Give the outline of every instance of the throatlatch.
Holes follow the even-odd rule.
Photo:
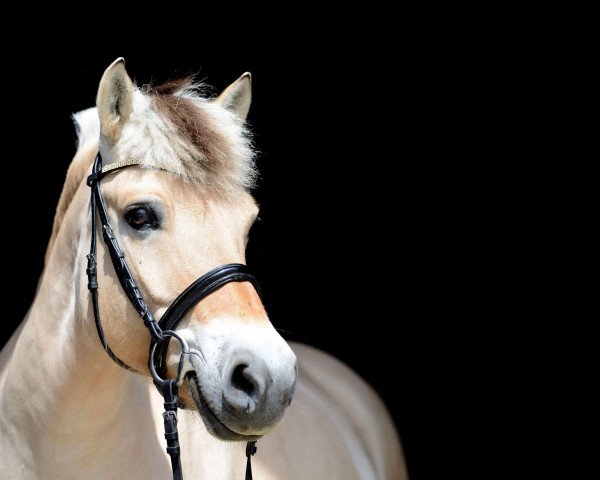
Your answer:
[[[108,250],[117,277],[127,297],[143,321],[151,336],[148,365],[155,384],[159,386],[164,399],[165,412],[163,414],[167,452],[171,459],[173,480],[183,480],[177,426],[178,388],[184,379],[182,374],[185,358],[190,352],[188,345],[174,330],[184,317],[196,304],[216,290],[230,282],[251,282],[260,296],[260,290],[256,278],[248,272],[247,267],[241,264],[229,264],[220,266],[203,275],[193,283],[173,301],[158,323],[149,309],[132,275],[109,222],[108,213],[100,189],[100,181],[108,173],[130,166],[139,164],[135,162],[116,162],[102,168],[102,156],[98,152],[91,173],[86,182],[91,188],[91,246],[87,261],[88,288],[91,293],[95,323],[102,346],[111,359],[120,366],[132,372],[141,373],[118,358],[107,343],[101,323],[98,296],[96,228],[98,215],[101,223],[103,238]],[[169,341],[171,336],[180,342],[182,351],[176,378],[172,379],[166,377],[167,371],[166,359]],[[252,480],[251,458],[256,452],[256,442],[248,442],[246,449],[247,462],[246,469],[246,480]]]

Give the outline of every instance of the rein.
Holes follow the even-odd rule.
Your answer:
[[[88,288],[91,293],[95,323],[101,344],[110,358],[121,367],[132,372],[141,373],[117,357],[106,341],[100,317],[98,294],[96,229],[99,218],[102,229],[102,235],[111,258],[114,269],[125,294],[143,321],[151,336],[148,364],[154,382],[163,395],[165,412],[163,413],[165,436],[167,443],[166,450],[171,459],[173,480],[183,480],[177,426],[178,389],[184,379],[182,373],[186,357],[191,353],[186,341],[174,331],[185,315],[204,298],[226,284],[232,282],[251,282],[260,296],[260,290],[256,278],[248,272],[247,267],[241,264],[226,264],[213,269],[196,280],[174,300],[158,323],[146,304],[129,268],[110,224],[106,206],[100,190],[101,179],[111,172],[134,165],[142,165],[132,161],[118,162],[102,167],[102,158],[99,152],[94,162],[92,173],[87,179],[87,184],[91,189],[91,226],[92,230],[90,252],[87,256],[87,264]],[[176,378],[168,378],[166,359],[170,338],[175,338],[181,345],[182,352],[180,358]],[[248,442],[246,448],[247,463],[245,480],[252,480],[251,458],[256,452],[256,442]]]

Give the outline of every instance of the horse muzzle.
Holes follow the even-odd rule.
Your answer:
[[[257,325],[225,319],[212,321],[208,324],[197,325],[178,331],[186,340],[190,347],[189,359],[184,368],[185,381],[183,390],[188,392],[206,427],[214,436],[223,440],[244,441],[254,440],[271,431],[282,418],[293,397],[297,379],[297,368],[296,357],[287,344],[269,323]],[[168,364],[175,366],[180,359],[180,350],[174,345],[169,351]]]

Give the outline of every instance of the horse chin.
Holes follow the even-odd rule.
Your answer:
[[[218,439],[228,441],[255,441],[262,437],[259,435],[245,435],[235,432],[226,426],[215,414],[210,407],[203,394],[195,373],[189,373],[185,376],[188,381],[190,394],[207,430]]]

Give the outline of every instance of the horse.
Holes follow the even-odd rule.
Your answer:
[[[259,210],[250,193],[257,176],[250,134],[245,121],[251,103],[251,75],[244,74],[213,99],[187,79],[152,87],[136,87],[119,58],[108,67],[100,80],[95,107],[73,114],[79,142],[61,193],[36,295],[29,311],[0,354],[0,477],[15,480],[128,479],[163,480],[171,477],[170,462],[164,447],[161,393],[153,386],[147,360],[151,336],[124,292],[105,246],[96,252],[99,328],[95,327],[94,306],[87,286],[86,254],[93,235],[100,235],[101,225],[93,233],[88,180],[98,153],[106,166],[127,166],[109,173],[101,181],[109,221],[149,310],[159,318],[177,295],[201,275],[222,264],[244,264],[248,232]],[[187,479],[242,479],[245,466],[244,446],[246,441],[259,439],[252,466],[255,477],[262,480],[289,479],[404,479],[408,477],[398,436],[384,404],[370,386],[340,361],[310,346],[285,342],[270,322],[256,288],[246,280],[226,283],[191,307],[176,330],[195,353],[183,366],[182,345],[172,340],[165,352],[166,376],[181,378],[178,424],[183,470]]]

